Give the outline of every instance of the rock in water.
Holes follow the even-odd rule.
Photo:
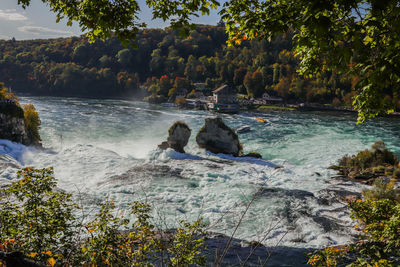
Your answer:
[[[187,145],[189,138],[191,134],[191,130],[186,123],[179,121],[177,121],[170,127],[169,132],[169,136],[167,140],[168,143],[171,148],[179,152],[184,153],[184,149],[183,148]]]
[[[164,149],[171,148],[178,152],[183,153],[185,153],[184,148],[187,144],[190,136],[191,134],[191,130],[186,123],[180,121],[176,121],[170,128],[169,131],[169,135],[167,141],[159,145],[159,148]]]
[[[205,125],[201,128],[196,137],[196,141],[199,146],[200,147],[210,151],[213,153],[217,153],[230,154],[234,156],[240,156],[242,153],[242,145],[239,141],[238,137],[234,130],[229,127],[225,124],[221,118],[205,118]]]

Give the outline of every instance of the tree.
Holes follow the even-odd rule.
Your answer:
[[[172,87],[170,79],[167,75],[162,75],[164,76],[161,76],[159,84],[160,88],[159,92],[158,92],[160,95],[167,96],[169,91]]]
[[[81,44],[77,46],[76,46],[73,52],[73,56],[75,61],[82,63],[86,63],[89,59],[89,49],[85,44]]]
[[[132,55],[129,49],[126,48],[121,50],[117,53],[116,58],[117,58],[119,63],[125,68],[129,67],[130,63],[131,65]]]
[[[186,65],[184,74],[189,78],[193,80],[194,80],[197,78],[197,74],[196,67],[198,64],[198,62],[196,58],[192,55],[191,54],[188,58],[187,64]]]
[[[112,62],[112,58],[106,55],[102,56],[99,60],[98,59],[100,67],[104,68],[111,67]]]
[[[247,72],[247,69],[245,67],[241,67],[237,69],[235,69],[233,79],[234,85],[239,86],[243,84],[244,78]]]
[[[384,101],[386,94],[395,95],[400,89],[400,58],[398,54],[400,47],[400,9],[399,2],[392,0],[382,1],[368,0],[364,1],[358,0],[325,0],[299,1],[295,0],[279,1],[259,1],[247,0],[245,1],[229,1],[225,3],[221,13],[225,21],[231,44],[240,43],[242,39],[262,38],[267,39],[274,37],[278,33],[292,31],[296,33],[293,38],[297,54],[301,57],[300,72],[307,75],[311,75],[327,70],[337,71],[339,73],[347,73],[361,77],[356,85],[357,93],[353,104],[359,111],[358,121],[361,122],[380,113],[390,113],[394,109]]]
[[[159,49],[154,49],[151,55],[150,68],[151,71],[157,74],[160,73],[163,67],[163,59],[161,54],[161,50]]]
[[[244,79],[243,83],[244,85],[247,90],[248,95],[252,97],[259,97],[263,94],[264,90],[262,75],[259,71],[255,71],[254,73],[248,72],[247,73]]]

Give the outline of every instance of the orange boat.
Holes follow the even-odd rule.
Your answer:
[[[257,120],[257,121],[262,123],[266,123],[266,120],[261,118],[256,117],[255,120]]]

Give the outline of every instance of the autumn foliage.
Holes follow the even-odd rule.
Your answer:
[[[39,169],[28,167],[18,172],[19,179],[6,188],[0,191],[0,252],[20,252],[24,257],[45,265],[52,266],[149,266],[160,264],[171,266],[189,266],[195,264],[205,265],[205,256],[201,253],[205,249],[204,240],[202,236],[204,225],[201,219],[191,223],[182,220],[179,226],[169,240],[162,240],[152,221],[150,204],[133,202],[129,210],[124,214],[118,212],[115,203],[111,200],[106,200],[98,205],[96,214],[88,218],[77,218],[81,208],[74,202],[71,194],[56,189],[57,182],[53,175],[53,168]],[[0,260],[0,266],[3,266],[6,260]]]
[[[26,104],[25,106],[24,104],[24,109],[25,127],[28,135],[33,142],[34,143],[39,143],[41,140],[39,132],[41,122],[39,116],[39,115],[35,108],[33,104]]]

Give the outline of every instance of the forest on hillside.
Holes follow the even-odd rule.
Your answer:
[[[282,97],[286,103],[319,103],[350,106],[354,95],[353,87],[358,77],[340,76],[333,72],[327,71],[316,77],[308,78],[299,75],[296,71],[299,61],[292,51],[292,32],[279,36],[272,41],[262,40],[239,40],[237,46],[229,47],[226,44],[227,37],[224,26],[199,25],[185,37],[181,37],[176,29],[147,29],[139,32],[132,46],[124,47],[114,38],[101,42],[89,43],[85,37],[75,37],[44,40],[8,41],[0,41],[0,80],[17,92],[35,95],[93,97],[97,98],[112,97],[126,97],[163,96],[172,100],[175,92],[183,87],[190,92],[194,83],[205,83],[210,90],[222,84],[228,84],[236,89],[238,93],[246,94],[255,98],[266,92],[273,96]],[[388,97],[387,101],[397,103],[397,99]]]

